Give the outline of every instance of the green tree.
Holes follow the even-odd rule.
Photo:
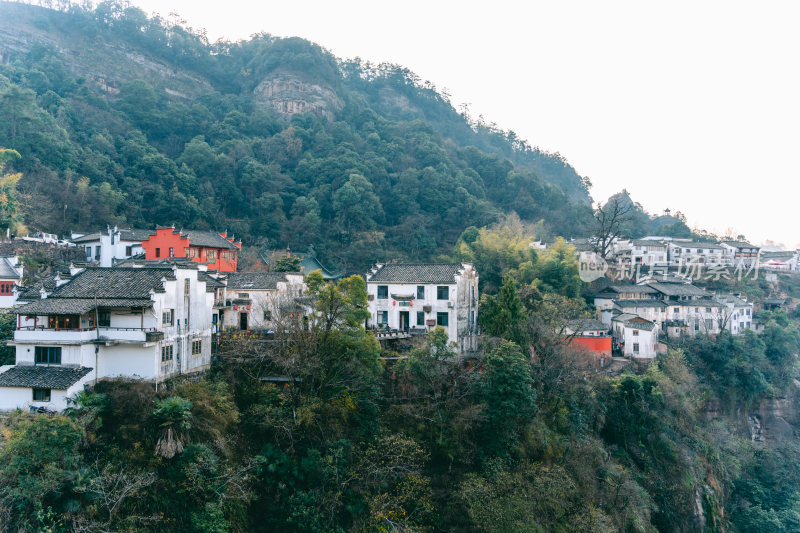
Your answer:
[[[518,345],[504,340],[498,347],[487,353],[482,362],[484,372],[481,376],[477,388],[479,397],[486,406],[485,417],[481,434],[484,452],[490,455],[499,456],[512,455],[520,433],[526,424],[530,422],[535,412],[536,395],[528,359]]]
[[[74,421],[64,416],[22,416],[9,430],[4,444],[0,449],[0,506],[7,511],[7,526],[17,530],[63,529],[64,525],[61,513],[76,505],[74,490],[78,481],[78,473],[81,467],[79,448],[83,435],[82,428]]]

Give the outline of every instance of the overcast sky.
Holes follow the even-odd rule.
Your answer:
[[[580,174],[592,179],[592,196],[599,201],[624,188],[652,214],[667,208],[685,213],[689,224],[724,234],[729,228],[758,243],[770,239],[794,248],[800,241],[798,198],[800,131],[800,2],[673,1],[669,2],[607,2],[587,1],[507,2],[338,0],[263,2],[236,0],[132,0],[144,10],[166,16],[175,11],[192,27],[207,29],[209,39],[245,39],[255,32],[304,37],[321,45],[339,57],[401,64],[450,93],[454,106],[468,102],[471,114],[513,131],[533,145],[564,155]]]

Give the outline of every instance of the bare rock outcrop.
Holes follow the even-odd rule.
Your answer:
[[[258,106],[270,108],[285,116],[290,116],[297,113],[312,113],[324,116],[330,120],[334,120],[339,111],[343,108],[343,102],[330,87],[318,84],[306,82],[291,74],[276,74],[262,81],[253,91],[254,100]]]

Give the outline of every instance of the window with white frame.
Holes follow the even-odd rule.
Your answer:
[[[191,346],[192,350],[192,356],[196,357],[197,356],[201,355],[202,351],[202,339],[194,339]]]

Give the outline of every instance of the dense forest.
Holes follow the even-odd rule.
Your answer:
[[[561,341],[565,318],[587,315],[572,248],[562,240],[542,254],[529,248],[530,237],[509,225],[464,233],[452,254],[473,259],[487,275],[480,322],[486,336],[480,365],[467,364],[455,355],[443,329],[436,329],[408,352],[382,348],[363,326],[367,301],[365,280],[357,275],[327,285],[317,272],[307,277],[315,318],[306,327],[289,318],[280,323],[273,343],[239,334],[225,339],[211,369],[199,380],[174,380],[159,386],[135,381],[104,381],[78,396],[72,408],[60,415],[11,414],[3,421],[0,454],[0,524],[6,531],[387,532],[780,532],[800,529],[800,451],[792,429],[754,436],[746,417],[783,404],[784,423],[797,425],[796,358],[800,343],[796,320],[782,311],[761,314],[764,332],[684,339],[646,369],[631,367],[616,377],[595,371]]]
[[[27,229],[59,233],[94,230],[108,224],[145,227],[174,224],[180,227],[226,229],[243,239],[245,244],[305,251],[310,245],[333,265],[358,272],[377,259],[405,258],[430,259],[450,250],[459,234],[468,226],[484,226],[513,211],[524,221],[541,222],[539,238],[588,236],[592,219],[590,184],[559,155],[536,150],[512,133],[457,111],[446,96],[402,66],[338,59],[317,45],[298,38],[275,38],[263,33],[246,41],[209,43],[203,33],[183,26],[178,19],[148,18],[140,9],[110,0],[92,10],[66,3],[58,10],[0,1],[0,146],[21,154],[9,167],[21,173],[15,233]],[[662,228],[639,205],[632,237]],[[680,228],[667,228],[666,234],[689,234],[683,221]]]
[[[12,166],[24,175],[18,186],[26,204],[19,221],[33,229],[56,232],[100,227],[113,223],[136,226],[171,224],[187,227],[228,229],[250,244],[267,241],[270,246],[304,250],[313,244],[320,254],[345,267],[363,267],[374,259],[395,256],[428,258],[450,249],[461,231],[469,225],[482,226],[513,210],[526,220],[546,219],[548,231],[571,236],[585,235],[591,214],[587,183],[559,155],[543,153],[490,125],[471,122],[453,108],[446,98],[402,67],[339,60],[318,46],[298,38],[280,39],[261,34],[240,43],[208,43],[202,35],[118,2],[104,2],[93,11],[74,6],[58,11],[17,4],[0,3],[0,19],[8,23],[0,42],[5,57],[0,70],[0,146],[17,150],[22,155]],[[254,92],[265,81],[286,79],[300,87],[292,94],[305,104],[303,90],[321,90],[323,107],[303,113],[281,113]],[[173,91],[172,78],[191,77],[192,83]],[[154,76],[135,61],[164,69]]]

